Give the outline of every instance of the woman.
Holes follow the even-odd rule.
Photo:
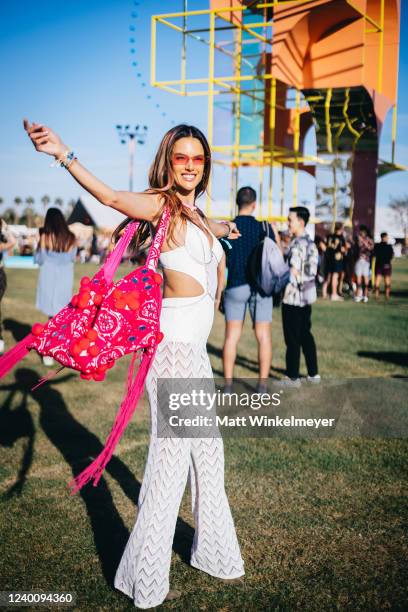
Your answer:
[[[16,239],[12,235],[8,229],[7,225],[4,220],[0,218],[0,355],[4,354],[5,345],[4,340],[2,334],[2,325],[1,302],[7,287],[7,279],[6,274],[4,268],[3,257],[3,253],[14,247],[16,243]]]
[[[149,238],[151,228],[156,226],[164,206],[169,207],[171,218],[160,258],[164,273],[163,305],[160,322],[164,340],[160,343],[146,382],[151,414],[151,437],[147,463],[138,502],[138,516],[115,577],[115,587],[132,598],[136,607],[145,609],[159,605],[165,600],[174,598],[180,594],[169,590],[169,574],[172,544],[179,507],[188,476],[191,482],[193,511],[196,527],[191,558],[191,565],[223,580],[234,580],[244,575],[243,563],[224,486],[224,460],[222,438],[158,438],[156,434],[157,412],[157,378],[207,378],[213,376],[206,348],[206,342],[213,323],[218,267],[222,259],[222,249],[216,238],[240,236],[234,223],[218,223],[205,218],[195,205],[195,201],[206,190],[211,168],[211,153],[204,135],[196,128],[184,125],[176,126],[165,134],[149,173],[150,189],[142,193],[115,191],[100,181],[84,168],[56,134],[44,126],[24,121],[24,126],[37,150],[54,156],[84,188],[106,206],[110,206],[130,217],[115,231],[116,238],[126,223],[135,218],[145,221],[138,231],[136,247]]]
[[[335,222],[334,233],[329,234],[327,238],[326,261],[327,265],[326,276],[322,289],[322,294],[323,298],[327,298],[327,293],[328,287],[331,287],[331,294],[330,299],[333,301],[343,301],[342,289],[344,276],[344,256],[346,251],[344,233],[344,225],[340,222]]]
[[[50,318],[59,312],[71,300],[73,287],[74,265],[77,249],[75,235],[70,231],[63,215],[58,208],[49,208],[46,214],[43,228],[40,228],[40,240],[34,258],[35,263],[39,264],[40,270],[37,288],[36,307]],[[54,362],[51,356],[43,356],[43,363],[47,366],[52,366]]]
[[[370,271],[371,258],[374,250],[374,242],[370,234],[368,229],[365,225],[361,225],[355,240],[355,248],[357,256],[354,270],[357,281],[357,293],[353,300],[356,302],[368,302]],[[364,282],[364,296],[363,293],[363,280]]]

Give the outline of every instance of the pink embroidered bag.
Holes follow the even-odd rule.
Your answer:
[[[92,279],[84,276],[81,280],[79,293],[72,297],[70,303],[44,325],[37,323],[32,327],[32,332],[0,358],[0,379],[33,348],[41,355],[52,357],[63,366],[80,371],[82,379],[100,381],[104,379],[107,370],[114,366],[115,360],[129,353],[134,353],[129,368],[127,391],[118,412],[111,432],[100,455],[68,485],[74,493],[91,480],[97,485],[102,474],[114,451],[115,447],[132,416],[142,392],[147,373],[163,335],[160,330],[161,290],[162,277],[156,270],[170,215],[169,210],[165,208],[159,222],[145,265],[134,270],[115,284],[113,278],[124,253],[139,225],[137,220],[129,224],[105,263]],[[133,376],[135,360],[138,353],[141,358],[137,375]],[[41,379],[39,385],[47,380],[49,376]]]

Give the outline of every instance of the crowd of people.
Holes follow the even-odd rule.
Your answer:
[[[318,248],[319,258],[317,281],[321,286],[323,298],[333,301],[343,301],[345,293],[354,298],[355,302],[368,303],[370,286],[374,291],[375,297],[379,299],[381,279],[383,279],[386,299],[389,300],[391,289],[392,261],[394,254],[393,248],[389,243],[389,235],[385,232],[381,233],[381,242],[375,243],[366,225],[361,225],[357,234],[354,238],[346,235],[344,225],[340,222],[336,222],[333,233],[324,238],[317,236],[315,241]],[[372,283],[372,272],[374,272],[374,283]]]
[[[248,280],[248,263],[255,246],[267,235],[279,245],[285,260],[290,261],[293,269],[295,259],[304,285],[306,267],[309,271],[307,277],[308,291],[294,298],[294,293],[300,289],[289,283],[282,301],[282,315],[287,352],[287,382],[300,385],[299,372],[300,349],[304,350],[308,372],[308,380],[318,382],[316,349],[311,331],[311,305],[320,290],[322,298],[332,301],[343,301],[346,294],[357,302],[368,302],[370,287],[378,300],[383,279],[385,299],[390,299],[393,251],[387,232],[381,233],[381,242],[375,243],[366,226],[361,225],[354,239],[346,233],[343,223],[337,221],[333,231],[324,238],[317,235],[314,240],[315,250],[310,250],[311,240],[306,231],[307,249],[299,249],[294,256],[296,238],[293,232],[293,225],[298,217],[303,221],[303,230],[309,219],[309,211],[303,207],[294,207],[288,215],[288,231],[279,231],[276,224],[258,222],[254,215],[257,204],[257,196],[254,189],[248,186],[240,189],[237,195],[238,216],[233,220],[241,235],[233,244],[222,242],[226,256],[226,265],[220,267],[217,294],[215,298],[216,307],[222,302],[220,309],[224,314],[226,322],[223,352],[224,375],[227,389],[232,385],[235,360],[247,309],[249,310],[258,347],[259,369],[259,389],[265,388],[272,361],[272,349],[270,327],[273,311],[273,298],[257,292]],[[83,244],[70,230],[60,209],[50,208],[47,213],[36,244],[29,244],[40,270],[35,306],[50,318],[56,314],[70,299],[73,286],[73,265],[90,261],[99,264],[104,262],[113,244],[106,232],[98,235],[94,232],[88,246]],[[2,220],[0,251],[0,304],[6,288],[6,281],[2,253],[7,250],[24,247],[25,242],[14,238]],[[129,255],[123,260],[130,265],[144,265],[146,251],[142,249],[138,254]],[[303,261],[301,255],[310,251],[313,255],[313,261]],[[4,341],[1,334],[1,314],[0,310],[0,355],[4,352]],[[43,357],[44,366],[53,366],[55,361],[50,357]]]
[[[334,231],[324,238],[318,235],[313,242],[306,229],[309,218],[309,210],[301,206],[290,208],[288,219],[288,231],[279,232],[275,224],[264,224],[253,218],[257,203],[255,190],[248,186],[240,189],[237,195],[238,214],[234,220],[241,233],[241,239],[225,248],[228,273],[221,308],[225,316],[225,338],[223,350],[224,375],[227,389],[232,386],[234,366],[247,308],[250,314],[258,347],[259,373],[258,389],[263,390],[269,375],[272,359],[271,325],[273,310],[273,297],[252,286],[248,271],[256,246],[268,236],[276,242],[290,268],[289,281],[281,295],[283,332],[286,345],[286,378],[278,384],[285,386],[299,387],[302,381],[299,375],[300,355],[303,350],[307,371],[306,382],[320,383],[316,346],[311,330],[311,308],[317,297],[317,289],[321,290],[322,298],[334,301],[343,301],[345,292],[357,302],[368,302],[370,287],[374,290],[377,300],[380,295],[380,284],[383,279],[386,300],[390,299],[393,251],[387,232],[381,233],[381,241],[375,244],[367,227],[362,224],[354,238],[346,235],[343,223],[335,223]]]

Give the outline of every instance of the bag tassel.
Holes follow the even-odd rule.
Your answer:
[[[7,351],[0,359],[0,378],[4,377],[11,369],[29,353],[29,349],[26,347],[34,340],[35,336],[31,333],[26,336],[20,341],[12,348]]]
[[[113,454],[116,446],[133,415],[137,404],[143,391],[146,376],[155,354],[156,350],[155,349],[144,352],[139,369],[134,380],[132,375],[136,354],[134,354],[129,368],[127,391],[116,416],[114,424],[110,434],[106,441],[104,449],[92,463],[68,484],[72,495],[78,491],[91,480],[94,481],[93,486],[97,486],[100,479],[106,466]]]

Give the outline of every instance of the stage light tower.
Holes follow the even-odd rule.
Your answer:
[[[143,126],[139,125],[134,126],[126,125],[116,125],[116,129],[122,145],[128,143],[129,159],[129,191],[133,191],[134,158],[135,154],[136,142],[140,145],[144,145],[147,135],[148,127],[144,125]]]

